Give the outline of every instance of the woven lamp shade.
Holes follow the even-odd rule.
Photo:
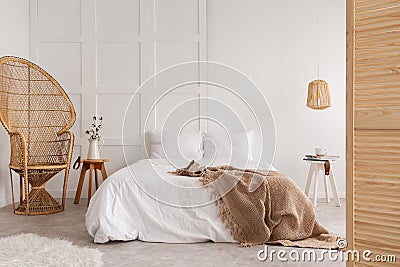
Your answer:
[[[314,109],[320,110],[325,109],[331,106],[331,101],[329,87],[327,82],[323,80],[314,80],[309,83],[308,88],[307,108],[308,107]]]

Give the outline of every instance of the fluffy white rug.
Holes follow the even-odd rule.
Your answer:
[[[102,266],[102,252],[96,249],[76,246],[67,240],[51,239],[33,234],[29,233],[27,234],[22,234],[1,238],[0,239],[0,266],[97,266]]]

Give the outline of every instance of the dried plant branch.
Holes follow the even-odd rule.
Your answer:
[[[94,116],[93,117],[93,123],[91,124],[91,128],[85,131],[86,134],[89,135],[89,139],[95,139],[100,140],[101,138],[99,132],[102,128],[103,124],[103,117],[96,118],[98,117]]]

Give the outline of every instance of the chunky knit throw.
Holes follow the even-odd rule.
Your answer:
[[[333,249],[337,248],[336,241],[338,237],[330,233],[316,221],[316,215],[311,202],[298,186],[293,182],[291,178],[281,172],[271,171],[241,170],[231,166],[223,166],[202,168],[197,162],[193,161],[185,169],[177,169],[173,174],[186,176],[199,177],[203,184],[212,187],[217,199],[216,203],[220,210],[220,217],[235,239],[243,246],[270,243],[277,243],[287,246]],[[250,190],[255,180],[259,185],[255,190]]]

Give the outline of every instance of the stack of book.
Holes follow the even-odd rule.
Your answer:
[[[306,156],[302,159],[305,160],[310,160],[321,161],[332,160],[336,160],[340,157],[339,156],[333,155],[327,155],[321,156],[317,155],[313,155],[309,154],[311,155],[304,155]]]

